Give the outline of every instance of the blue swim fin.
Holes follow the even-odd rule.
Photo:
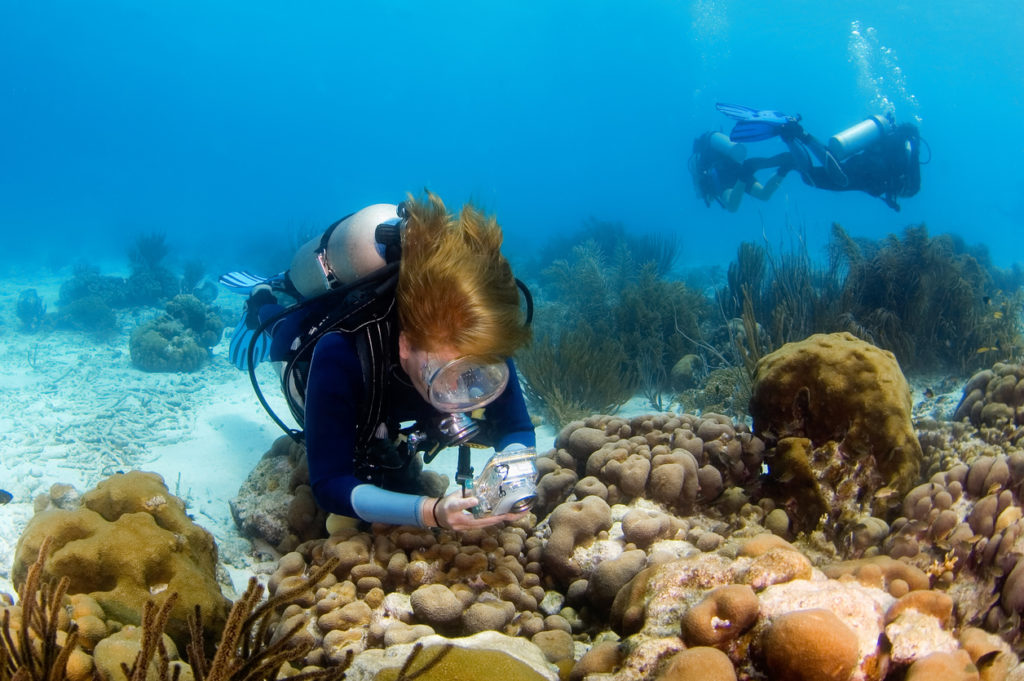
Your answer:
[[[729,136],[730,141],[741,143],[747,143],[767,140],[780,134],[782,126],[778,124],[762,121],[739,121],[734,126]]]
[[[229,359],[238,369],[249,370],[249,347],[253,344],[252,366],[255,367],[269,356],[272,342],[272,336],[264,330],[253,342],[254,335],[260,328],[260,311],[265,305],[278,304],[270,285],[264,280],[252,287],[241,318],[236,327],[229,346]],[[240,275],[247,273],[231,273],[241,285],[245,283]],[[222,284],[225,277],[221,277]]]
[[[248,350],[254,334],[256,330],[248,328],[244,314],[235,329],[230,342],[228,357],[230,362],[240,370],[247,371],[249,367],[248,360]],[[272,340],[269,334],[263,332],[256,341],[253,356],[253,366],[257,366],[269,356]]]
[[[770,110],[758,110],[747,106],[722,103],[717,103],[715,106],[718,111],[731,118],[741,121],[757,121],[779,125],[783,125],[790,122],[798,121],[799,117],[790,116],[782,112]]]
[[[769,139],[781,133],[784,126],[800,122],[800,116],[793,117],[779,111],[767,110],[757,110],[747,106],[722,103],[717,103],[716,110],[737,121],[730,135],[730,139],[735,142],[755,142]]]
[[[249,295],[255,287],[265,284],[270,286],[274,290],[282,291],[284,288],[285,278],[283,273],[267,277],[256,275],[246,271],[237,271],[224,274],[219,277],[219,282],[231,291],[241,295]]]

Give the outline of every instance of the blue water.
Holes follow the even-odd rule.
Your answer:
[[[424,2],[411,0],[266,2],[6,0],[0,6],[0,229],[5,244],[0,259],[107,257],[121,253],[140,232],[164,232],[179,254],[200,253],[215,267],[246,266],[267,250],[286,254],[290,233],[321,226],[370,202],[393,202],[429,187],[454,207],[471,198],[499,215],[511,254],[529,252],[553,232],[576,229],[587,217],[623,222],[632,231],[670,230],[683,237],[685,265],[726,264],[742,240],[781,242],[803,229],[816,256],[834,220],[856,236],[877,238],[923,220],[932,234],[950,231],[989,248],[997,266],[1018,262],[1024,241],[1024,143],[1019,121],[1024,112],[1024,8],[1017,2],[974,3],[927,0],[843,3],[804,1],[554,1]],[[694,192],[685,166],[692,140],[700,131],[728,126],[712,105],[719,100],[802,114],[805,128],[822,138],[886,107],[900,120],[916,120],[933,153],[919,193],[897,214],[869,195],[811,190],[793,174],[768,204],[747,198],[737,215],[704,206]]]

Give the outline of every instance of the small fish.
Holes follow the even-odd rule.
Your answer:
[[[874,498],[877,500],[883,500],[888,498],[896,494],[898,492],[894,487],[886,486],[881,488],[875,493]]]
[[[926,388],[924,391],[924,397],[928,399],[934,398],[936,396],[935,395],[934,391],[930,388]]]
[[[13,499],[13,495],[5,490],[0,489],[0,505],[7,504]]]
[[[999,310],[998,310],[993,313],[994,320],[995,319],[1001,319],[1003,316],[1003,312]]]
[[[986,306],[987,305],[991,304],[991,297],[987,295],[983,297],[983,302]]]
[[[981,347],[976,350],[976,354],[982,354],[996,350],[996,348],[992,347]]]

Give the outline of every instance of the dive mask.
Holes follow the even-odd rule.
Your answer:
[[[509,379],[509,369],[505,362],[488,363],[474,357],[461,357],[451,360],[444,360],[428,354],[422,365],[422,376],[427,392],[428,401],[441,412],[468,412],[487,405],[499,396],[505,388]]]

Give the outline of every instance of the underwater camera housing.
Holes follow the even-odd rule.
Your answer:
[[[536,490],[537,469],[535,464],[536,452],[533,447],[510,447],[493,455],[473,483],[473,493],[480,501],[472,510],[474,516],[479,517],[523,512],[532,508],[537,499]]]

